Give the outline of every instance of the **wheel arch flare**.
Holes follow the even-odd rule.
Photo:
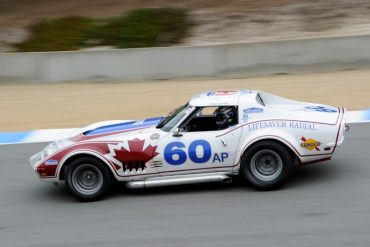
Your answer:
[[[117,177],[114,170],[109,162],[100,154],[92,150],[77,150],[79,151],[74,151],[64,156],[64,157],[61,161],[57,171],[57,176],[60,180],[64,180],[65,178],[66,169],[71,163],[79,158],[86,157],[91,157],[103,162],[109,169],[110,172],[112,177],[113,178],[117,179]]]

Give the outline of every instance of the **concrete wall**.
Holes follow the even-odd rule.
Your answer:
[[[129,49],[97,51],[26,53],[0,54],[0,77],[5,78],[23,79],[50,82],[81,80],[112,79],[163,79],[181,77],[193,77],[229,75],[242,75],[246,76],[276,73],[292,73],[304,71],[322,71],[334,69],[348,69],[364,67],[370,67],[370,36],[358,36],[354,37],[348,37],[313,39],[257,43],[230,44],[210,46]]]

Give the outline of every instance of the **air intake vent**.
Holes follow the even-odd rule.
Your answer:
[[[144,161],[132,161],[128,162],[124,162],[123,165],[123,169],[124,173],[129,173],[134,172],[138,173],[139,172],[143,172],[145,169],[146,168],[145,163]]]

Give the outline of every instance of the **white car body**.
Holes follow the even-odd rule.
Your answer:
[[[45,150],[31,157],[30,161],[32,166],[41,180],[56,183],[65,178],[64,166],[71,162],[74,157],[85,155],[93,156],[100,160],[108,167],[115,179],[126,182],[143,180],[156,177],[212,173],[233,174],[239,174],[241,165],[241,158],[248,148],[260,141],[271,140],[285,147],[292,156],[296,164],[303,164],[331,159],[338,146],[343,143],[345,130],[344,119],[345,109],[331,106],[295,101],[272,95],[264,92],[252,90],[228,90],[202,93],[191,98],[182,115],[170,129],[155,128],[161,118],[156,118],[139,121],[122,121],[98,123],[87,127],[80,133],[70,139],[57,142],[48,146]],[[227,128],[218,130],[189,132],[181,129],[182,124],[198,109],[205,107],[221,107],[234,105],[237,109],[237,123]]]

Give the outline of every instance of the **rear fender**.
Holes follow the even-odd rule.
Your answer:
[[[283,144],[288,148],[291,153],[295,154],[301,163],[311,162],[317,160],[331,157],[335,151],[336,145],[338,142],[338,137],[341,127],[341,121],[339,121],[335,124],[323,124],[315,122],[308,122],[289,120],[265,120],[268,122],[275,122],[274,127],[269,127],[258,125],[247,126],[250,124],[243,126],[242,136],[238,150],[237,157],[241,158],[243,154],[249,147],[257,142],[264,140],[274,140]],[[283,125],[282,122],[288,122]],[[293,126],[290,122],[294,122]],[[298,126],[294,123],[299,123]],[[334,144],[334,146],[328,146]]]

